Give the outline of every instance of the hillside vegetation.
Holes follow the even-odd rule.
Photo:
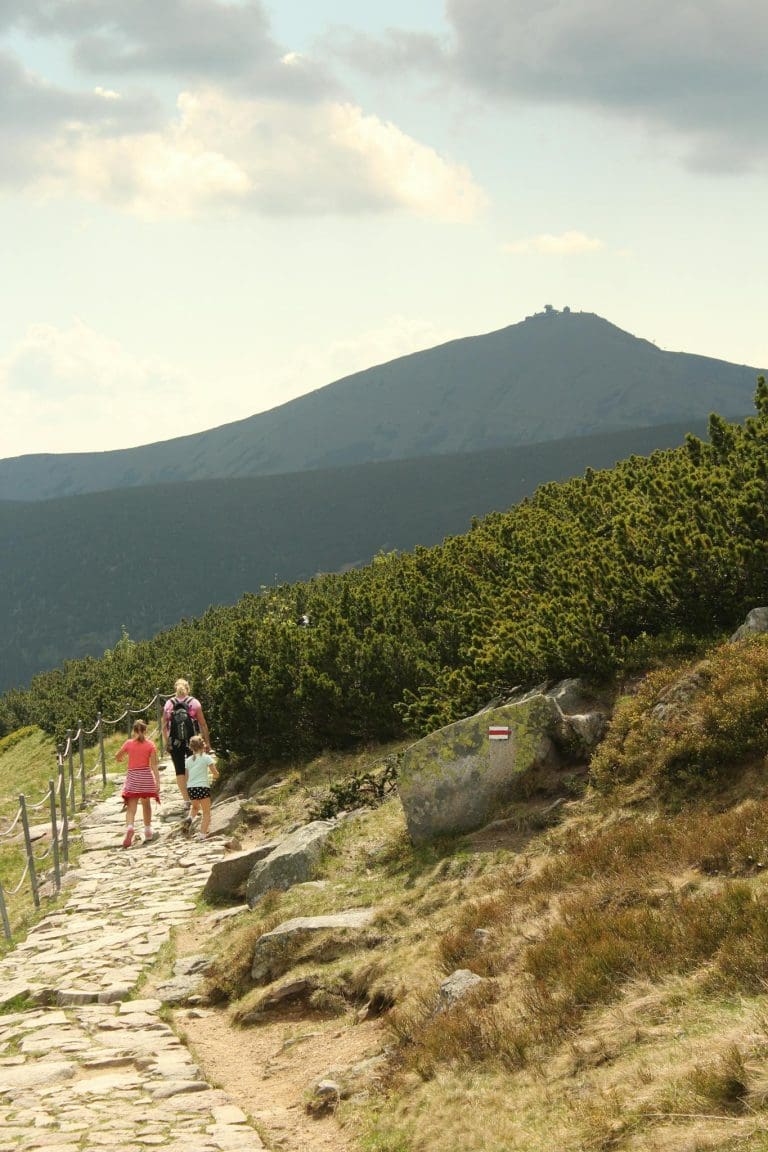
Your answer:
[[[131,488],[36,502],[0,502],[0,536],[5,545],[0,554],[0,692],[28,682],[32,675],[58,665],[63,659],[100,655],[119,638],[123,624],[135,639],[144,639],[214,604],[232,604],[247,591],[368,563],[377,552],[434,544],[469,527],[472,516],[507,508],[547,481],[565,479],[592,467],[610,466],[630,453],[644,454],[679,443],[689,427],[674,425],[525,446],[270,477],[233,478]],[[184,564],[184,580],[174,579],[179,561]],[[193,561],[202,552],[204,563]]]
[[[331,1077],[350,1098],[339,1106],[338,1119],[365,1152],[640,1152],[703,1152],[728,1149],[755,1152],[768,1148],[768,889],[768,784],[766,780],[768,636],[711,646],[697,663],[674,661],[626,684],[608,736],[579,785],[557,771],[528,783],[493,825],[472,835],[415,848],[407,837],[401,807],[395,799],[340,827],[324,860],[319,883],[271,893],[231,928],[216,949],[207,989],[230,1021],[232,1044],[247,1051],[249,1031],[267,1030],[274,1050],[282,1037],[303,1039],[297,1062],[316,1037],[380,1017],[379,1057],[372,1069],[335,1067]],[[332,913],[352,906],[376,909],[367,940],[354,947],[332,931],[287,946],[271,979],[251,979],[251,960],[258,937],[296,916]],[[312,813],[327,775],[363,766],[324,757],[294,773],[258,782],[253,794],[270,822],[263,836]],[[449,1009],[439,997],[440,984],[458,968],[483,978]],[[298,989],[287,1009],[279,995]]]
[[[509,687],[579,672],[603,679],[648,660],[650,653],[718,633],[764,595],[768,570],[766,483],[768,475],[768,387],[761,377],[756,394],[757,414],[740,427],[713,416],[708,444],[692,436],[682,448],[626,460],[614,468],[560,484],[547,484],[517,507],[476,522],[469,533],[409,554],[381,554],[366,568],[248,595],[232,608],[214,609],[147,642],[121,641],[105,658],[73,661],[3,698],[3,723],[9,728],[33,722],[55,732],[102,709],[119,708],[127,697],[143,701],[185,671],[210,713],[215,742],[235,756],[266,763],[426,730],[467,713]],[[306,613],[310,626],[297,623]]]
[[[747,414],[756,372],[768,366],[746,367],[704,357],[664,351],[593,314],[548,310],[502,330],[445,344],[349,376],[264,413],[194,435],[120,451],[21,457],[0,462],[0,496],[4,499],[42,499],[84,492],[201,478],[275,474],[368,462],[472,451],[513,443],[524,444],[704,418],[714,409],[734,418]],[[171,435],[171,424],[158,428],[158,436]]]

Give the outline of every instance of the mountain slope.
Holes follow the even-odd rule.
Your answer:
[[[378,551],[429,545],[467,529],[472,516],[509,507],[544,482],[571,477],[588,467],[609,467],[620,458],[678,444],[690,425],[675,425],[537,445],[280,476],[201,481],[98,493],[41,502],[0,502],[0,691],[25,682],[35,673],[68,658],[100,654],[117,640],[123,623],[136,640],[147,637],[185,617],[202,613],[211,603],[229,603],[265,584],[309,578],[319,570],[333,571],[367,562]]]
[[[526,444],[704,418],[712,409],[736,418],[750,411],[757,369],[693,355],[663,351],[592,314],[549,311],[496,332],[454,341],[353,375],[264,413],[191,436],[119,451],[22,457],[0,461],[0,499],[34,500],[84,492],[202,478],[275,474],[361,463],[479,450],[505,444]]]

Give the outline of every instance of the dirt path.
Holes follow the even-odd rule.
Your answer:
[[[256,1120],[268,1146],[291,1152],[352,1152],[357,1146],[353,1134],[345,1131],[331,1111],[315,1118],[304,1107],[313,1083],[328,1076],[335,1067],[349,1067],[381,1049],[380,1025],[371,1021],[354,1025],[320,1019],[313,1020],[298,1014],[255,1027],[233,1029],[223,1011],[206,1009],[197,1014],[178,1013],[176,1023],[209,1080],[224,1087],[229,1097]]]

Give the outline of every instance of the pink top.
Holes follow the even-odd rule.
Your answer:
[[[142,741],[135,739],[129,739],[123,745],[119,752],[127,751],[127,754],[129,771],[149,767],[152,755],[157,752],[155,745],[151,740],[145,739]]]
[[[166,722],[170,722],[170,717],[173,710],[173,704],[175,700],[180,700],[186,703],[189,712],[192,719],[196,721],[198,714],[202,709],[199,700],[192,696],[184,697],[177,697],[175,696],[168,699],[164,706],[164,717]]]

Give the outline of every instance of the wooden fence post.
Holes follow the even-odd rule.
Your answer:
[[[36,907],[39,908],[40,902],[33,850],[27,813],[25,797],[22,793],[19,797],[26,850],[29,870],[29,875],[32,888],[33,899]]]
[[[62,754],[60,754],[60,773],[59,777],[60,797],[61,827],[61,853],[62,863],[66,871],[68,864],[68,820],[67,797],[67,778]]]
[[[78,721],[78,744],[79,770],[81,790],[81,807],[84,808],[86,803],[86,783],[84,753],[84,738],[82,721]]]
[[[61,887],[61,874],[59,854],[58,834],[58,830],[56,808],[56,793],[54,781],[49,781],[51,824],[52,848],[53,861],[56,890],[59,891]]]
[[[106,767],[104,743],[104,733],[103,728],[102,711],[97,712],[97,728],[99,747],[99,757],[101,768],[103,786],[105,787],[107,782],[106,773]]]
[[[66,731],[67,739],[67,746],[68,776],[68,788],[71,787],[71,811],[73,815],[77,812],[76,793],[74,775],[74,759],[73,732],[71,728]]]
[[[3,930],[6,940],[10,943],[12,943],[12,934],[2,885],[0,882],[0,916],[2,919]]]
[[[163,705],[159,691],[156,694],[155,706],[156,718],[158,729],[158,745],[159,757],[162,758],[164,754],[163,717]]]

